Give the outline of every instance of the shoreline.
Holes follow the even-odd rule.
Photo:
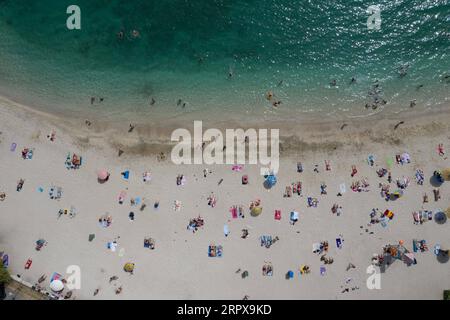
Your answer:
[[[434,135],[438,131],[450,128],[450,107],[445,107],[438,110],[413,110],[409,113],[404,112],[387,116],[381,112],[367,118],[342,119],[338,120],[320,118],[316,114],[313,119],[292,119],[288,122],[283,120],[272,120],[261,123],[248,121],[238,121],[234,120],[216,121],[203,121],[203,132],[209,128],[217,128],[223,132],[227,129],[249,128],[260,129],[280,129],[280,153],[287,155],[294,155],[299,152],[316,151],[322,149],[329,152],[334,151],[339,148],[361,148],[361,140],[366,139],[372,143],[398,145],[410,134]],[[91,126],[87,126],[82,118],[70,119],[57,115],[38,110],[15,102],[0,96],[0,106],[8,113],[17,115],[22,118],[30,117],[39,122],[47,123],[66,133],[74,139],[74,143],[84,147],[94,147],[101,148],[106,145],[116,150],[121,149],[127,154],[138,156],[156,155],[162,152],[166,152],[176,143],[170,141],[171,132],[178,128],[184,128],[193,133],[193,121],[169,121],[165,124],[145,123],[132,123],[137,126],[132,133],[127,133],[129,124],[123,121],[94,121]],[[202,121],[200,118],[194,121]]]
[[[448,160],[438,156],[435,149],[439,142],[450,148],[446,118],[433,116],[407,121],[395,131],[391,128],[398,119],[382,120],[369,129],[362,124],[352,124],[342,130],[335,124],[321,125],[322,131],[307,132],[309,137],[285,139],[282,146],[278,184],[270,190],[265,190],[258,166],[246,165],[241,173],[232,172],[230,165],[175,165],[168,161],[158,162],[155,156],[166,143],[139,149],[139,127],[128,138],[126,122],[120,129],[121,139],[112,140],[107,137],[113,130],[88,130],[64,125],[72,122],[17,106],[0,107],[0,172],[2,176],[0,190],[7,193],[6,201],[1,202],[0,246],[9,254],[11,272],[34,284],[43,273],[49,278],[55,271],[63,275],[68,265],[79,265],[82,271],[82,287],[73,294],[78,299],[240,299],[246,294],[252,299],[441,299],[443,289],[448,289],[449,266],[437,262],[432,247],[438,243],[444,248],[450,247],[449,224],[439,225],[433,221],[414,226],[411,211],[423,209],[435,210],[449,207],[450,184],[441,185],[442,200],[422,204],[421,197],[424,192],[432,195],[432,186],[427,182],[435,169],[448,166]],[[414,238],[426,239],[430,249],[427,253],[417,253],[418,265],[408,267],[398,261],[382,274],[382,290],[368,290],[365,285],[370,258],[386,244],[404,240],[410,250]],[[367,154],[376,154],[376,168],[384,166],[385,159],[408,151],[414,162],[408,165],[392,167],[393,179],[409,176],[412,182],[402,200],[386,202],[379,194],[378,183],[383,181],[367,163]],[[256,198],[262,199],[264,210],[260,217],[231,218],[229,207],[242,204],[245,208]],[[311,252],[311,244],[323,240],[330,241],[329,255],[335,259],[323,277],[318,271],[322,263],[318,255]],[[371,208],[390,209],[396,216],[386,229],[377,225],[368,226]],[[371,192],[356,193],[350,190],[342,197],[335,197],[342,181],[348,186],[365,176],[369,178]],[[82,154],[84,164],[78,171],[67,170],[63,164],[68,151]],[[127,200],[123,205],[117,204],[117,194],[126,189],[129,197],[141,197],[148,207],[142,212]],[[303,197],[283,198],[284,187],[298,180],[304,184]],[[224,256],[218,259],[206,257],[207,248],[210,243],[224,245]],[[194,233],[185,229],[189,220],[200,215],[205,219],[205,226]],[[266,234],[280,237],[280,241],[268,249],[259,245],[259,237]],[[58,201],[48,199],[47,189],[53,184],[63,187],[63,197]],[[113,174],[106,184],[98,184],[95,171],[106,167]],[[98,218],[107,212],[113,216],[113,223],[108,229],[98,226]],[[274,262],[274,277],[261,276],[261,267],[266,261]],[[72,219],[65,216],[57,218],[58,209],[76,207],[77,215]],[[20,150],[25,147],[36,148],[33,160],[21,160]],[[414,183],[415,168],[423,169],[426,177],[424,187]],[[142,240],[149,235],[156,240],[156,250],[143,249]],[[292,209],[300,212],[300,221],[294,226],[289,223],[289,213]],[[339,217],[329,212],[334,202],[343,205],[344,213]],[[124,273],[123,264],[130,261],[137,263],[134,275]],[[116,141],[131,143],[120,158],[117,154]],[[42,237],[49,243],[39,253],[34,249],[34,242]],[[215,208],[208,207],[206,199],[211,192],[217,195],[218,203]],[[183,173],[187,178],[186,186],[175,186],[175,176]],[[148,184],[142,183],[141,174],[146,170],[152,170],[152,181]],[[320,200],[318,208],[307,207],[306,200],[310,195]],[[298,275],[298,266],[308,264],[312,270],[310,275]],[[106,243],[118,239],[119,249],[114,253],[106,248]],[[346,241],[342,249],[334,247],[334,239],[342,234]],[[320,182],[328,184],[329,195],[320,195]],[[19,178],[26,179],[22,192],[14,190]],[[297,161],[304,162],[305,172],[300,174],[295,171]],[[357,165],[359,172],[355,179],[350,177],[351,164]],[[128,182],[119,175],[124,170],[131,170],[132,176]],[[183,205],[181,212],[173,211],[174,200],[179,200]],[[282,218],[279,222],[272,216],[275,209],[282,210]],[[31,269],[25,271],[23,266],[29,257],[34,260]],[[250,183],[245,186],[240,183],[242,174],[249,175]],[[236,269],[248,270],[250,276],[243,280]],[[52,130],[56,130],[56,141],[50,142],[46,137]],[[249,239],[242,239],[240,235],[243,227],[250,231]],[[331,160],[332,172],[325,171],[323,160]],[[285,280],[287,270],[294,270],[294,280]],[[226,238],[222,231],[226,223],[232,232]],[[135,211],[136,221],[131,222],[127,216],[130,211]],[[9,150],[12,141],[18,144],[16,153]],[[350,286],[359,288],[342,294],[342,289]],[[116,274],[120,279],[110,284],[108,278]],[[203,178],[203,168],[209,168],[212,173]],[[119,296],[113,291],[120,286],[124,289]],[[345,270],[350,261],[357,269]],[[319,164],[320,174],[312,170],[315,164]],[[161,203],[158,210],[152,209],[155,201]],[[96,234],[94,241],[88,241],[88,234]],[[92,294],[98,287],[101,291],[96,297]],[[39,194],[38,187],[46,190]]]

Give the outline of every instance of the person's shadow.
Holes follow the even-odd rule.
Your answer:
[[[434,187],[439,187],[444,183],[438,179],[435,175],[432,175],[430,178],[430,184]]]

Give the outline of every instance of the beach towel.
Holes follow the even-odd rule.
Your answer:
[[[326,269],[325,266],[320,266],[320,273],[323,277],[326,273]]]
[[[10,149],[11,152],[14,152],[16,150],[17,144],[16,143],[12,143]]]
[[[235,207],[231,207],[233,208],[229,208],[231,209],[229,210],[231,214],[233,219],[239,218],[238,217],[237,208]]]
[[[233,165],[232,168],[233,171],[238,172],[242,170],[243,168],[243,166],[241,165]]]
[[[386,228],[389,221],[389,220],[390,219],[385,216],[383,216],[380,220],[380,225],[381,223],[382,227]]]
[[[315,253],[320,253],[321,251],[321,244],[319,243],[313,243],[312,248],[312,252]]]
[[[297,221],[299,218],[299,213],[295,211],[292,211],[290,214],[290,220],[293,221]]]
[[[223,249],[221,245],[217,246],[213,245],[210,245],[208,248],[208,257],[222,257],[223,252]]]
[[[230,232],[229,229],[228,225],[226,223],[223,228],[224,235],[227,236],[228,236]]]
[[[139,205],[141,202],[141,198],[140,197],[136,197],[134,200],[134,205]]]
[[[441,248],[440,244],[436,244],[434,247],[434,253],[435,255],[439,255],[439,252]]]
[[[124,201],[126,196],[126,192],[125,191],[121,191],[119,195],[118,200],[119,204],[123,204]]]
[[[277,220],[281,220],[281,210],[275,210],[274,219]]]
[[[116,251],[117,246],[117,242],[115,241],[111,242],[108,242],[107,244],[107,248],[114,252]]]
[[[392,166],[393,164],[393,160],[392,158],[387,158],[386,161],[386,163],[389,170]]]
[[[341,238],[339,237],[340,238],[336,238],[336,245],[338,249],[341,249],[343,244],[343,242]]]
[[[372,166],[374,165],[375,157],[371,154],[370,154],[367,159],[369,165]]]
[[[339,186],[340,193],[342,194],[346,193],[346,187],[345,183],[341,183]]]
[[[420,223],[420,219],[419,214],[418,212],[413,212],[412,215],[414,220],[414,224],[418,224]]]
[[[33,261],[32,260],[30,257],[26,262],[24,268],[28,270],[31,266]]]
[[[131,171],[127,170],[121,173],[121,174],[124,179],[127,180],[129,179],[130,172]]]
[[[93,241],[94,237],[95,239],[95,234],[89,234],[88,241],[89,239],[89,242]]]
[[[123,248],[122,247],[119,251],[118,255],[119,257],[123,257],[125,253],[125,249]]]
[[[420,245],[418,242],[418,240],[414,239],[413,240],[413,252],[418,252]]]
[[[3,267],[7,268],[9,265],[9,258],[8,254],[4,254],[2,257],[2,261]]]

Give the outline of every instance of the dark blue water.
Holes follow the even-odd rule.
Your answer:
[[[71,0],[50,1],[0,0],[0,91],[5,95],[48,111],[75,115],[94,114],[106,117],[142,117],[154,118],[217,117],[224,118],[241,117],[246,114],[256,118],[280,119],[317,111],[330,116],[366,116],[374,111],[364,109],[373,80],[379,79],[383,90],[381,94],[388,104],[376,110],[399,109],[409,106],[409,100],[416,99],[418,107],[430,108],[448,103],[448,84],[442,79],[450,70],[450,6],[448,1],[377,1],[323,0],[319,1],[265,0],[234,1],[230,0],[165,0],[161,1],[89,0],[75,1],[81,10],[81,30],[67,30],[66,23],[68,6],[75,3]],[[378,3],[381,10],[381,25],[379,31],[367,28],[367,7]],[[270,89],[282,103],[278,108],[273,108],[265,95]],[[93,108],[90,104],[90,96],[103,97],[104,101]],[[399,70],[402,66],[407,68],[406,76],[400,77]],[[122,40],[116,36],[121,30],[125,34]],[[132,35],[133,30],[140,32],[138,38]],[[351,77],[356,77],[356,83],[350,84]],[[329,85],[334,78],[337,86]],[[150,105],[152,97],[156,103]]]

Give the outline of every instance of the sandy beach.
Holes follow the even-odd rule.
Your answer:
[[[81,288],[73,291],[72,299],[243,299],[246,295],[250,299],[441,299],[443,290],[450,288],[450,264],[439,262],[433,251],[437,243],[444,249],[450,248],[449,222],[438,224],[434,220],[415,225],[412,212],[422,210],[436,212],[450,208],[450,184],[445,181],[439,188],[441,199],[435,201],[430,180],[435,170],[450,167],[447,155],[438,155],[437,148],[441,142],[445,151],[450,150],[448,112],[410,117],[402,113],[398,118],[298,125],[294,133],[281,128],[281,157],[277,184],[267,191],[257,165],[244,165],[241,172],[234,172],[231,165],[174,165],[170,160],[158,161],[156,154],[170,151],[170,134],[159,132],[155,143],[143,142],[144,132],[138,127],[128,134],[128,123],[112,131],[94,123],[89,127],[82,121],[57,118],[2,99],[0,106],[0,191],[7,195],[0,203],[0,250],[9,255],[9,271],[34,284],[40,276],[47,275],[42,287],[48,289],[50,278],[55,271],[65,278],[67,266],[78,265],[81,271]],[[366,269],[372,264],[372,255],[382,253],[384,245],[404,242],[404,247],[412,251],[413,239],[426,240],[428,251],[414,253],[417,263],[408,266],[404,261],[395,261],[381,276],[381,289],[368,290]],[[379,168],[387,168],[392,174],[391,190],[397,190],[396,179],[410,178],[403,196],[395,201],[386,201],[380,194],[380,183],[387,183],[387,178],[376,175]],[[384,228],[380,223],[370,224],[370,212],[374,208],[393,211],[394,216]],[[328,240],[329,248],[326,254],[334,262],[326,265],[312,249],[313,244]],[[82,166],[74,171],[63,164],[69,151],[82,156]],[[302,184],[302,196],[283,197],[286,187],[300,180]],[[368,192],[354,192],[350,187],[353,181],[364,179],[369,183]],[[249,204],[256,199],[261,199],[262,212],[257,218],[249,215]],[[204,219],[204,226],[194,233],[187,229],[188,221],[199,216]],[[208,247],[212,244],[223,246],[223,257],[208,257]],[[262,234],[280,238],[268,248],[259,245]],[[101,185],[97,180],[97,171],[103,167],[111,174],[109,180]],[[49,199],[50,186],[60,186],[63,192],[59,200]],[[409,153],[412,162],[403,165],[395,163],[395,155]],[[234,205],[243,206],[244,218],[233,218],[229,210]],[[99,224],[99,217],[108,213],[114,222],[106,229]],[[262,276],[262,266],[270,262],[273,267],[273,276]],[[424,184],[419,186],[414,177],[417,169],[424,170]],[[138,197],[146,204],[145,210],[131,205],[130,199]],[[22,159],[21,150],[33,147],[33,159]],[[58,218],[58,210],[76,208],[75,217],[64,214]],[[154,251],[144,247],[144,237],[155,240]],[[299,221],[292,226],[289,217],[292,210],[299,213]],[[132,275],[122,269],[128,261],[136,264]],[[308,207],[307,197],[318,198],[318,207]],[[217,197],[216,207],[208,206],[208,198],[213,193]],[[151,172],[151,181],[143,183],[142,174],[145,170]],[[182,173],[186,180],[184,185],[176,185],[176,176]],[[35,241],[45,239],[47,244],[37,252]],[[331,212],[334,203],[342,207],[340,216]],[[299,274],[300,265],[310,266],[309,274]],[[127,194],[123,205],[117,202],[121,190]],[[118,243],[115,251],[109,250],[106,245],[114,240]],[[346,184],[346,193],[337,197],[341,183]],[[17,193],[16,186],[20,179],[24,179],[23,189]],[[241,184],[242,175],[249,175],[249,184]],[[274,219],[274,210],[281,210],[281,220]],[[370,166],[367,160],[369,154],[374,155],[374,165]],[[357,175],[350,177],[352,165],[357,166]],[[120,174],[128,169],[131,176],[126,180]],[[56,134],[54,142],[46,138],[53,130]],[[304,172],[296,172],[299,160],[303,164]],[[325,182],[327,194],[321,194],[320,184]],[[174,210],[174,200],[182,203],[179,211]],[[23,269],[27,259],[32,259],[31,268]],[[336,246],[335,238],[343,240],[341,249]],[[248,229],[249,236],[242,239],[242,229]],[[286,280],[286,272],[293,271],[293,279]],[[330,162],[331,170],[325,170],[325,160]],[[423,203],[423,193],[428,195],[429,203]],[[224,224],[230,230],[229,236],[224,235]],[[12,143],[18,144],[14,152],[9,150]],[[133,222],[129,217],[130,211],[135,213]],[[114,292],[119,287],[123,287],[120,295]],[[89,242],[89,234],[95,234],[95,238]],[[118,148],[125,151],[119,158]],[[204,168],[210,172],[204,178]],[[327,269],[321,276],[321,266]],[[355,265],[347,271],[349,263]],[[109,281],[115,275],[117,280]]]

